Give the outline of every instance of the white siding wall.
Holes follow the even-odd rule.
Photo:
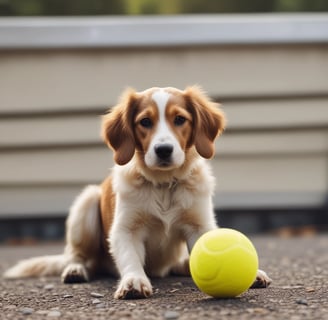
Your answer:
[[[172,22],[169,18],[154,19],[74,20],[42,20],[16,19],[0,21],[0,217],[24,215],[66,214],[72,200],[86,183],[99,183],[105,177],[113,163],[111,153],[102,143],[99,137],[100,116],[108,107],[113,105],[124,88],[130,85],[140,90],[153,86],[175,86],[181,88],[194,83],[200,84],[215,99],[221,102],[228,118],[228,128],[217,144],[217,154],[213,162],[214,172],[217,177],[217,192],[215,200],[217,208],[292,207],[318,207],[324,205],[328,194],[328,16],[290,16],[282,19],[264,16],[248,17],[246,22],[237,17],[210,19],[211,24],[206,27],[206,19],[178,18]],[[162,32],[162,42],[152,38],[156,29],[174,25],[177,34]],[[196,31],[192,35],[188,34],[186,26],[200,27],[201,33],[210,35],[203,43]],[[96,43],[89,41],[98,31],[100,35]],[[116,33],[124,29],[125,33],[119,38]],[[140,24],[148,26],[140,32]],[[256,37],[255,28],[260,30]],[[186,42],[186,34],[191,38]],[[60,42],[60,33],[64,40]]]

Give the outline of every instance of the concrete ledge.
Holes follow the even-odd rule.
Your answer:
[[[269,14],[260,14],[258,15],[213,15],[167,16],[117,17],[93,17],[83,18],[79,17],[61,18],[2,18],[0,22],[0,49],[27,49],[67,48],[141,47],[188,46],[242,44],[326,43],[328,42],[328,14],[289,14],[285,15]]]

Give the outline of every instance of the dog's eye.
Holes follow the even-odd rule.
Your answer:
[[[186,118],[182,116],[179,116],[179,115],[175,117],[174,121],[174,125],[179,126],[183,125],[186,121]]]
[[[151,119],[149,118],[144,118],[140,120],[140,125],[144,127],[145,128],[151,128],[153,124]]]

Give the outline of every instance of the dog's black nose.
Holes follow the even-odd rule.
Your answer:
[[[173,146],[170,144],[158,144],[154,147],[156,155],[162,160],[168,160],[170,157],[173,151]]]

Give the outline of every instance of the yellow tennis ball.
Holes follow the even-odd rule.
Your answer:
[[[201,236],[195,244],[190,255],[190,269],[192,277],[195,283],[200,290],[209,295],[216,298],[228,298],[235,297],[246,291],[252,284],[256,278],[258,267],[258,258],[256,250],[250,240],[243,234],[235,230],[226,228],[221,228],[207,232]]]

